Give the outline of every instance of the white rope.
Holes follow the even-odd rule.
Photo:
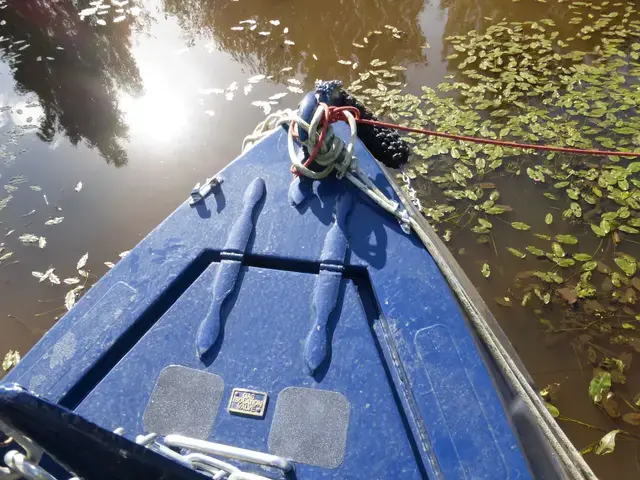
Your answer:
[[[316,164],[323,168],[318,171],[311,170],[304,165],[296,145],[293,124],[307,133],[307,140],[303,141],[298,138],[297,141],[303,145],[311,152],[315,149],[320,136],[320,125],[328,106],[320,103],[309,124],[292,110],[286,110],[273,113],[257,126],[253,133],[244,138],[243,145],[243,153],[253,147],[260,141],[284,124],[289,124],[287,142],[289,156],[292,164],[299,174],[315,180],[323,179],[335,171],[338,178],[346,178],[373,201],[391,214],[397,217],[405,233],[409,232],[409,217],[402,204],[387,197],[359,167],[354,151],[357,139],[357,124],[354,116],[348,111],[344,112],[350,131],[350,136],[346,143],[336,136],[329,125],[324,142],[320,147],[315,160]]]
[[[288,150],[291,161],[300,174],[313,179],[323,179],[335,170],[338,177],[345,177],[383,209],[397,217],[406,232],[412,228],[432,254],[437,248],[417,218],[421,218],[419,213],[410,216],[402,204],[389,199],[358,166],[357,159],[353,154],[357,136],[357,127],[355,119],[351,113],[345,110],[344,114],[350,127],[350,136],[346,144],[336,137],[330,126],[324,142],[314,162],[324,168],[318,172],[310,170],[303,165],[295,145],[295,140],[292,126],[294,122],[308,133],[308,140],[301,142],[310,152],[314,149],[319,137],[319,126],[327,106],[320,103],[309,125],[294,112],[289,110],[272,114],[258,126],[252,135],[248,136],[243,144],[243,150],[250,148],[277,128],[284,124],[290,123],[288,135]],[[586,478],[590,480],[598,479],[594,473],[551,415],[544,401],[532,387],[504,347],[481,312],[477,308],[463,287],[456,280],[455,274],[447,263],[437,255],[432,255],[457,295],[461,300],[473,324],[495,360],[500,370],[531,412],[535,421],[567,470],[571,478],[578,480]],[[413,206],[421,206],[414,189],[410,187],[409,192]],[[403,180],[410,185],[408,176],[403,171]]]

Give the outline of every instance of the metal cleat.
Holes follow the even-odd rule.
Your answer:
[[[201,186],[199,182],[196,184],[190,194],[190,198],[189,203],[192,206],[201,201],[212,192],[212,190],[218,186],[222,183],[222,179],[215,176],[205,180],[204,184]]]

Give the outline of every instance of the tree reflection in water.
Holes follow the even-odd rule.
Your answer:
[[[422,0],[402,0],[391,3],[380,0],[352,0],[337,2],[263,2],[256,0],[244,0],[240,3],[223,0],[163,0],[166,13],[176,16],[181,27],[192,41],[198,38],[212,38],[220,49],[230,53],[235,60],[249,66],[251,72],[274,76],[273,81],[282,81],[292,74],[280,72],[282,68],[290,67],[306,77],[308,86],[316,79],[338,78],[345,81],[357,78],[357,71],[347,66],[337,63],[338,59],[357,61],[361,66],[360,71],[364,70],[371,60],[379,58],[398,64],[425,61],[423,46],[425,41],[418,19],[423,7]],[[254,19],[258,26],[253,32],[249,30],[250,24],[244,24],[245,29],[239,32],[231,29],[245,19]],[[393,38],[384,25],[395,26],[405,33],[400,38]],[[365,35],[369,41],[365,48],[357,48],[352,42],[363,44]],[[260,36],[258,31],[270,31],[270,36]],[[293,45],[285,45],[285,39],[292,41]],[[379,36],[372,32],[377,30],[384,33]],[[280,23],[274,26],[270,20]],[[282,33],[286,27],[289,33]]]
[[[57,133],[63,133],[74,146],[83,140],[92,148],[96,148],[107,162],[119,167],[127,163],[126,153],[120,143],[127,138],[127,127],[118,106],[118,93],[123,92],[137,96],[142,90],[141,78],[131,51],[131,20],[97,27],[78,15],[81,10],[89,6],[88,2],[61,0],[54,2],[47,0],[8,0],[6,9],[0,10],[0,20],[6,21],[1,33],[10,40],[3,44],[2,56],[12,67],[17,91],[23,94],[32,92],[37,95],[44,113],[40,121],[38,136],[46,142],[51,142]],[[29,48],[18,52],[22,44],[14,45],[21,40],[29,44]]]

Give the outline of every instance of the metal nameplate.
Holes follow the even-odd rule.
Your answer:
[[[265,412],[268,397],[267,393],[240,388],[233,388],[232,393],[227,410],[231,413],[239,414],[257,417],[263,417]]]

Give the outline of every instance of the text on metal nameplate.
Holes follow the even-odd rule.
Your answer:
[[[243,388],[233,388],[227,411],[231,413],[260,417],[264,416],[268,397],[267,393],[263,392],[255,391]]]

